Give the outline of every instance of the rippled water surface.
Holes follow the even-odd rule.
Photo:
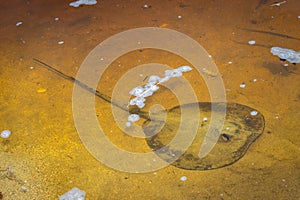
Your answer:
[[[0,130],[10,129],[12,135],[7,139],[0,138],[0,199],[56,199],[75,186],[86,192],[86,199],[299,199],[300,177],[300,132],[299,121],[300,115],[299,64],[294,65],[281,61],[270,53],[270,48],[274,46],[300,50],[300,24],[299,1],[291,0],[277,6],[273,0],[241,1],[195,1],[144,1],[130,0],[98,1],[97,5],[83,6],[76,8],[70,7],[68,1],[49,0],[45,1],[31,0],[25,1],[13,0],[0,3],[1,26],[0,31]],[[266,121],[264,132],[250,147],[244,157],[232,165],[214,170],[184,170],[171,165],[162,169],[147,173],[128,173],[115,170],[96,160],[83,145],[75,127],[72,110],[72,101],[73,83],[55,74],[32,60],[36,58],[71,76],[75,77],[82,63],[94,47],[106,39],[120,32],[141,27],[160,27],[178,31],[192,38],[203,46],[217,65],[219,73],[206,71],[211,78],[221,77],[224,83],[227,101],[247,105],[262,113]],[[167,65],[173,68],[190,64],[185,58],[163,50],[143,49],[130,52],[119,57],[111,63],[101,78],[97,89],[107,96],[118,95],[113,93],[115,86],[125,73],[139,65],[149,63],[158,63]],[[96,97],[95,104],[96,117],[109,140],[124,150],[141,153],[150,152],[145,140],[126,135],[114,120],[110,104]],[[200,102],[210,101],[210,96],[204,79],[194,70],[183,75],[193,88]],[[148,104],[163,103],[167,109],[178,105],[175,94],[163,87],[148,100]],[[125,85],[138,79],[142,85],[148,78],[144,74],[130,79]],[[94,146],[112,157],[116,156],[113,152],[100,146]],[[255,41],[255,45],[249,45],[248,41]],[[121,42],[120,50],[126,47]],[[176,42],[176,38],[168,38],[172,41]],[[87,128],[86,135],[92,131]]]

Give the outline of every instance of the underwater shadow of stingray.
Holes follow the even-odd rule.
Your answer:
[[[176,148],[176,145],[169,149],[168,145],[175,136],[177,132],[181,118],[180,117],[180,110],[184,108],[184,112],[193,112],[195,104],[198,104],[200,109],[200,120],[204,117],[210,119],[211,113],[211,107],[212,103],[206,102],[199,102],[175,107],[168,111],[166,122],[155,120],[155,116],[153,116],[153,121],[149,120],[145,122],[144,131],[146,135],[150,135],[158,127],[165,123],[160,132],[153,136],[147,138],[148,145],[155,151],[158,156],[167,162],[176,167],[189,170],[207,170],[220,168],[230,165],[234,163],[244,156],[250,145],[263,133],[265,122],[263,115],[259,112],[255,115],[250,114],[254,109],[247,106],[235,103],[227,103],[226,112],[226,116],[224,125],[218,141],[208,155],[203,158],[199,158],[198,154],[203,140],[208,131],[209,123],[209,119],[207,122],[201,121],[196,135],[192,143],[184,153],[180,148]],[[178,159],[173,162],[173,157],[177,155],[181,155]],[[188,125],[191,125],[195,119],[189,119]],[[189,134],[188,127],[184,134]],[[213,103],[216,104],[223,104],[221,103]]]
[[[296,72],[293,72],[293,66],[290,66],[289,68],[282,65],[282,63],[278,62],[263,62],[262,66],[267,69],[273,74],[279,74],[283,76],[289,76],[294,73]]]

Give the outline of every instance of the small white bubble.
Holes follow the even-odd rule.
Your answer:
[[[65,41],[59,41],[58,44],[60,44],[60,45],[65,43],[63,42]]]
[[[251,116],[255,116],[259,113],[256,111],[251,111],[250,114]]]
[[[256,82],[257,80],[258,79],[253,79],[253,82]]]
[[[58,21],[60,19],[57,17],[53,19],[56,21]]]
[[[126,124],[126,127],[130,127],[131,126],[131,122],[126,122],[125,126]]]
[[[182,16],[180,15],[176,18],[181,19],[182,19]]]
[[[138,114],[132,114],[128,116],[128,121],[131,122],[135,122],[139,120],[140,118]]]
[[[16,25],[17,26],[19,26],[23,24],[23,22],[19,21],[21,22],[17,22]]]
[[[186,181],[187,179],[187,177],[185,176],[183,176],[179,179],[182,181]]]
[[[240,83],[240,88],[245,88],[247,86],[245,85],[247,84],[243,83],[241,85]]]
[[[229,60],[228,64],[232,64],[234,62],[230,61]]]
[[[207,116],[206,118],[205,116],[203,119],[203,122],[207,122],[208,120]]]
[[[257,42],[255,40],[251,40],[249,41],[248,42],[249,45],[253,45]]]
[[[1,133],[1,137],[5,139],[9,138],[11,134],[11,131],[9,130],[3,130]]]
[[[23,191],[24,192],[28,191],[27,190],[27,187],[24,185],[22,185],[21,188]]]

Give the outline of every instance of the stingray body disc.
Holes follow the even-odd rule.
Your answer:
[[[159,117],[151,116],[151,120],[146,121],[143,127],[145,134],[151,136],[146,139],[149,146],[162,159],[179,168],[191,170],[206,170],[219,168],[233,164],[245,154],[248,148],[263,132],[265,123],[263,115],[254,109],[247,106],[235,103],[227,103],[225,122],[223,126],[222,132],[218,133],[220,135],[218,141],[208,155],[203,158],[199,158],[199,150],[210,125],[211,107],[211,103],[207,102],[198,102],[175,107],[167,111],[167,117],[165,121],[161,120]],[[185,152],[179,148],[181,145],[172,145],[172,147],[168,145],[176,135],[180,123],[182,110],[184,109],[184,112],[194,112],[194,106],[199,106],[200,112],[200,124],[198,124],[197,134],[192,143]],[[196,119],[187,119],[186,126],[191,126]],[[157,127],[162,127],[154,136],[153,131],[157,131]],[[182,155],[176,160],[172,159],[176,155]],[[220,105],[225,103],[215,103],[213,104]],[[181,137],[181,141],[184,141],[185,137]],[[188,130],[183,134],[189,134]],[[213,111],[218,114],[218,110]]]

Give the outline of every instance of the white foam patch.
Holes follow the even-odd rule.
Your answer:
[[[97,4],[97,0],[76,0],[78,1],[71,2],[69,5],[72,7],[79,7],[81,5],[93,5]]]

